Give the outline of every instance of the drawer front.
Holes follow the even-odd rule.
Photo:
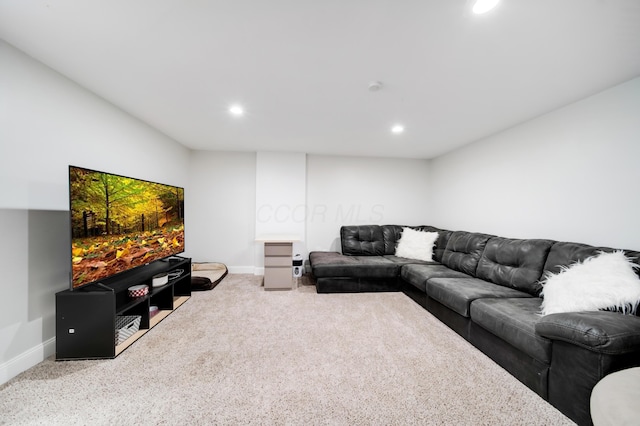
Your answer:
[[[274,289],[291,289],[293,280],[292,271],[292,267],[266,267],[265,270],[264,280],[264,284],[265,290]]]
[[[292,255],[292,243],[265,243],[265,256],[288,256],[290,259]]]
[[[269,257],[265,257],[264,262],[264,267],[292,267],[292,261],[291,257],[286,256],[273,256]]]

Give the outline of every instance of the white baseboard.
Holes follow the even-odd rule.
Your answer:
[[[255,267],[251,266],[228,266],[228,269],[229,273],[234,274],[254,274],[256,269]]]
[[[51,355],[55,354],[55,336],[46,341],[2,364],[0,364],[0,384],[3,384],[19,374],[38,364]]]

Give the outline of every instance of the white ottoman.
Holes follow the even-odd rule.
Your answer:
[[[594,426],[605,426],[614,425],[618,426],[629,425],[636,425],[640,424],[640,367],[636,367],[620,371],[607,375],[597,383],[592,392],[590,402],[591,415]]]

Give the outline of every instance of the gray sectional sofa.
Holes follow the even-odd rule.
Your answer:
[[[365,226],[345,226],[340,229],[342,252],[310,252],[309,261],[318,293],[385,291],[402,291],[479,349],[578,424],[590,425],[589,400],[592,389],[599,380],[609,373],[629,367],[640,366],[640,317],[611,311],[572,312],[541,315],[541,280],[547,272],[558,273],[561,268],[603,252],[612,252],[611,248],[590,246],[585,244],[538,239],[513,239],[478,233],[444,230],[429,226],[412,226],[413,229],[438,233],[432,261],[413,260],[394,256],[396,245],[404,227],[396,225],[369,225]],[[638,263],[640,253],[626,250],[625,255]]]

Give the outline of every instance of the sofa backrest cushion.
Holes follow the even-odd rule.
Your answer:
[[[360,226],[350,225],[348,226],[342,226],[340,230],[342,253],[346,255],[394,255],[397,243],[402,234],[403,225],[362,225]],[[442,263],[442,258],[450,237],[454,231],[443,230],[432,226],[423,226],[408,226],[413,229],[428,232],[438,232],[438,238],[433,249],[433,260]]]
[[[448,239],[452,232],[452,231],[443,230],[432,226],[425,225],[421,226],[408,226],[409,228],[425,232],[438,232],[438,239],[437,239],[433,249],[433,261],[442,262],[442,255],[447,245]],[[385,255],[394,255],[398,240],[400,239],[404,226],[398,225],[382,225],[383,236],[385,244]]]
[[[404,226],[398,225],[382,225],[381,227],[382,229],[384,245],[385,255],[395,255],[395,249],[397,245],[397,241],[400,239]]]
[[[346,255],[385,255],[385,246],[382,229],[381,225],[363,225],[361,226],[342,226],[340,230],[342,253]]]
[[[541,281],[548,277],[548,274],[559,274],[563,269],[563,267],[569,267],[573,264],[581,262],[590,257],[596,256],[601,252],[609,253],[621,249],[617,249],[606,247],[599,247],[591,246],[586,244],[569,242],[555,242],[551,248],[546,261]],[[624,254],[628,258],[634,263],[640,265],[640,251],[623,250]],[[640,268],[634,268],[636,275],[640,276]],[[640,316],[640,308],[636,312],[636,316]]]
[[[432,228],[434,230],[429,232],[438,232],[438,238],[433,249],[433,260],[442,263],[442,259],[448,243],[449,239],[454,231],[444,230],[436,228]]]
[[[487,242],[492,236],[487,234],[475,233],[460,231],[454,231],[449,237],[446,247],[442,256],[442,263],[449,268],[462,272],[475,277],[476,269],[480,258]]]
[[[599,247],[591,246],[586,244],[569,242],[555,242],[551,248],[545,264],[542,278],[548,273],[558,274],[562,269],[562,267],[567,267],[577,262],[580,262],[589,257],[595,256],[602,252],[612,252],[620,249],[605,247]],[[623,250],[626,256],[635,263],[640,265],[640,251]],[[635,268],[636,273],[640,278],[640,268]]]
[[[538,295],[541,289],[539,282],[551,247],[554,242],[550,240],[536,239],[510,239],[499,237],[492,237],[487,243],[478,263],[476,273],[477,277],[493,283],[523,291],[533,295]]]

